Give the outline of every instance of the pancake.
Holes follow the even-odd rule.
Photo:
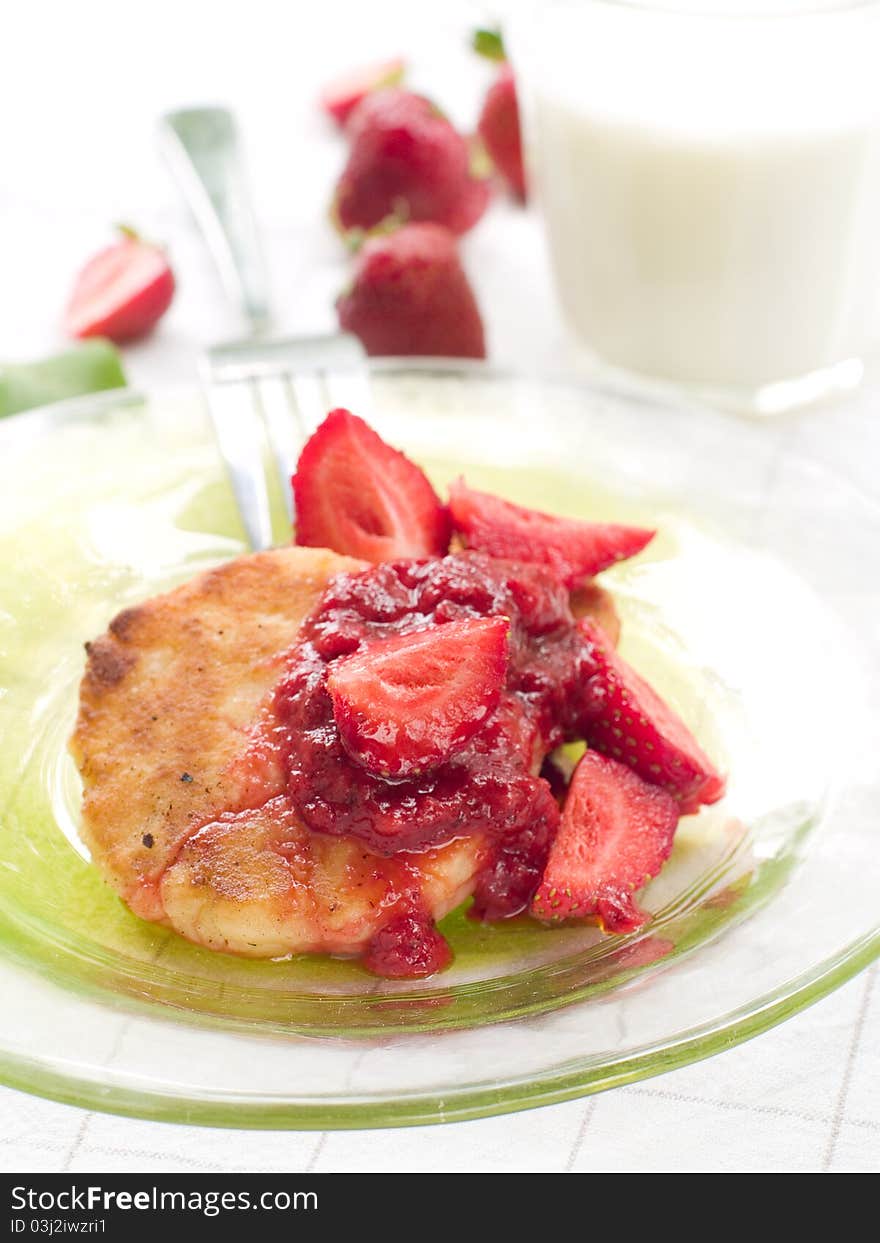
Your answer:
[[[301,624],[333,574],[363,568],[363,564],[322,549],[290,547],[239,557],[117,615],[104,635],[87,645],[87,662],[71,749],[85,785],[81,834],[103,876],[138,916],[168,925],[197,944],[256,957],[276,957],[299,952],[358,953],[404,898],[438,919],[469,895],[486,848],[479,839],[460,839],[417,855],[375,856],[356,841],[315,834],[302,824],[285,794],[285,777],[276,748],[272,695]]]

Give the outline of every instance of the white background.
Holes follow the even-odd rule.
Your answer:
[[[345,148],[314,102],[327,76],[365,60],[407,53],[412,86],[435,96],[457,124],[472,128],[493,67],[471,54],[466,39],[483,9],[475,4],[365,3],[250,0],[246,3],[158,0],[148,6],[87,0],[75,5],[35,0],[16,11],[0,77],[0,201],[5,223],[0,240],[0,350],[6,359],[58,344],[58,322],[74,273],[84,257],[107,240],[112,223],[125,221],[170,246],[180,280],[179,295],[156,340],[130,352],[129,370],[135,379],[171,379],[192,374],[196,346],[236,331],[237,321],[220,296],[208,261],[177,201],[156,148],[156,117],[165,109],[199,103],[225,103],[235,107],[245,136],[250,174],[272,269],[274,304],[284,329],[307,331],[334,327],[333,300],[346,281],[347,255],[325,218]],[[464,241],[464,256],[486,313],[492,356],[500,362],[528,358],[535,366],[565,360],[565,349],[532,219],[499,203],[492,217]]]
[[[346,280],[347,256],[324,218],[333,180],[344,156],[341,142],[314,107],[318,86],[340,68],[401,52],[410,56],[413,84],[436,98],[461,126],[471,126],[491,71],[467,52],[466,33],[485,10],[477,4],[368,2],[155,0],[150,4],[32,0],[5,13],[0,81],[0,359],[35,356],[60,344],[58,321],[74,272],[119,219],[168,244],[179,279],[179,295],[156,337],[125,355],[129,375],[148,385],[191,378],[199,345],[237,331],[236,316],[223,300],[207,260],[155,152],[155,122],[163,108],[220,101],[236,108],[246,137],[251,177],[273,276],[273,296],[281,327],[299,332],[333,327],[332,298]],[[875,1170],[880,1164],[880,1002],[875,969],[775,1031],[704,1063],[646,1083],[582,1101],[509,1117],[439,1128],[371,1133],[240,1133],[169,1126],[92,1114],[0,1089],[0,1170],[557,1170],[674,1169]],[[552,299],[537,218],[500,201],[464,244],[464,256],[484,310],[493,361],[562,370],[574,362]],[[878,402],[865,390],[854,400],[850,422],[855,437]],[[863,479],[876,471],[855,443],[838,454]]]

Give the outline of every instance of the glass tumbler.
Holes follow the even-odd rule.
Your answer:
[[[634,376],[688,388],[723,405],[765,413],[796,406],[860,381],[864,358],[880,337],[880,3],[697,2],[670,4],[639,0],[546,0],[515,12],[505,33],[520,82],[530,174],[543,219],[562,308],[577,340],[604,364]]]

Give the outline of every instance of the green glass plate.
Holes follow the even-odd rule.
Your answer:
[[[872,847],[878,791],[878,642],[865,570],[880,540],[878,509],[808,459],[780,455],[777,438],[760,426],[581,384],[530,380],[473,367],[385,365],[371,374],[378,429],[425,465],[439,487],[461,472],[473,483],[557,512],[657,525],[661,533],[644,555],[608,573],[624,623],[623,651],[684,715],[731,775],[723,804],[683,821],[670,863],[644,893],[653,921],[632,937],[604,937],[593,927],[547,930],[524,918],[485,928],[456,911],[442,923],[456,956],[445,974],[419,983],[378,981],[354,962],[307,956],[262,963],[211,953],[132,916],[100,880],[78,839],[79,780],[66,751],[83,663],[82,646],[120,609],[243,550],[240,528],[199,393],[105,394],[11,419],[0,428],[0,975],[8,1003],[0,1016],[0,1077],[11,1085],[93,1108],[228,1126],[358,1127],[450,1120],[547,1103],[660,1072],[752,1036],[840,984],[880,951]],[[276,496],[277,538],[289,538]]]

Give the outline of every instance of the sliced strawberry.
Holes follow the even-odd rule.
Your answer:
[[[296,514],[296,544],[329,549],[374,562],[445,554],[449,539],[449,516],[422,470],[402,454],[385,443],[363,420],[344,409],[335,409],[327,417],[304,446],[292,482]]]
[[[475,548],[496,557],[541,563],[549,566],[566,585],[572,587],[623,559],[633,556],[644,548],[656,532],[651,530],[614,524],[600,524],[562,518],[520,506],[496,496],[469,488],[460,478],[450,488],[450,509],[454,528],[462,535],[468,547]]]
[[[505,617],[491,617],[455,621],[372,642],[359,651],[332,664],[326,680],[341,741],[350,755],[371,773],[385,777],[407,777],[437,767],[466,745],[498,705],[508,663],[509,623]]]
[[[595,916],[606,932],[631,932],[642,926],[650,916],[637,905],[633,895],[657,874],[670,853],[681,809],[668,793],[646,782],[624,765],[590,750],[581,759],[572,778],[561,821],[541,881],[530,908],[533,915],[548,922]]]
[[[590,746],[625,763],[645,780],[666,790],[677,799],[682,813],[694,813],[701,805],[717,802],[725,792],[725,781],[680,718],[632,668],[616,654],[607,638],[593,620],[584,617],[578,624],[589,648],[589,663],[593,670],[584,688],[584,702],[589,705],[583,728]]]
[[[170,305],[175,291],[175,281],[164,250],[142,240],[129,229],[122,229],[122,239],[97,254],[87,263],[78,276],[65,315],[64,325],[67,335],[80,339],[101,336],[120,344],[140,338],[148,333]]]
[[[405,61],[400,57],[359,67],[327,84],[320,95],[321,106],[340,126],[344,125],[351,112],[371,91],[397,85],[404,79]]]

